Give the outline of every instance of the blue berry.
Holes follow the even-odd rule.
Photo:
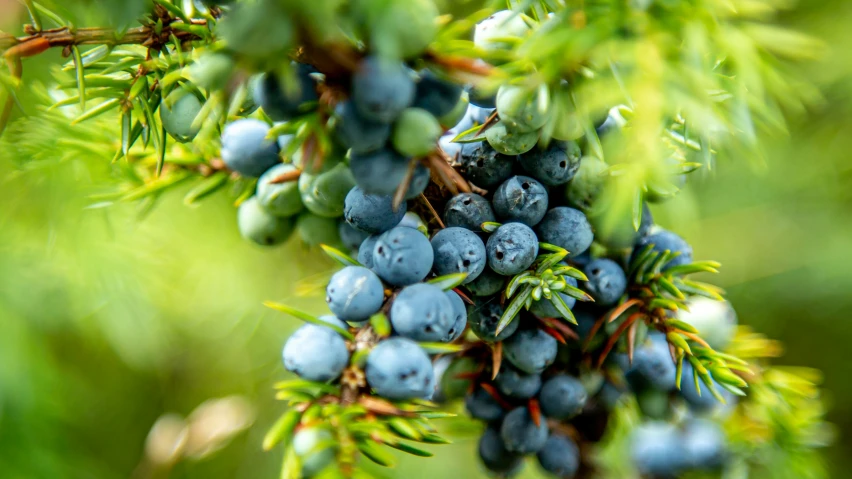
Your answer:
[[[410,74],[403,63],[383,59],[372,55],[362,60],[352,79],[352,99],[359,114],[369,120],[385,123],[392,123],[400,113],[412,103],[415,93],[415,86]]]
[[[410,228],[424,232],[427,228],[425,223],[420,217],[417,213],[411,212],[407,212],[397,226]]]
[[[501,427],[501,437],[508,451],[520,454],[526,454],[535,453],[541,450],[544,446],[548,436],[548,429],[546,421],[542,420],[539,425],[536,425],[529,410],[525,407],[518,407],[507,414],[503,420]]]
[[[588,399],[587,391],[579,379],[564,374],[560,374],[549,379],[543,384],[539,397],[540,406],[544,415],[551,418],[562,420],[569,419],[581,413]]]
[[[314,70],[310,66],[294,62],[290,64],[294,67],[296,82],[290,82],[286,85],[278,76],[272,73],[264,73],[253,91],[254,102],[261,107],[270,118],[275,121],[287,121],[303,112],[304,104],[318,100],[314,80],[311,76]]]
[[[467,322],[467,310],[463,299],[454,291],[446,291],[445,293],[450,300],[453,306],[454,322],[447,335],[443,340],[445,342],[451,342],[461,337],[465,329]]]
[[[502,183],[495,192],[492,201],[495,213],[500,220],[506,222],[519,222],[531,227],[539,223],[544,217],[547,212],[548,202],[548,193],[544,186],[533,178],[522,176],[514,176]]]
[[[301,200],[297,181],[290,181],[282,183],[271,183],[272,180],[286,173],[297,170],[292,164],[278,164],[265,172],[258,181],[256,193],[259,201],[267,212],[275,216],[279,216],[283,217],[296,215],[302,210],[304,206]]]
[[[460,159],[461,152],[464,144],[451,141],[459,134],[466,129],[460,129],[456,130],[455,128],[444,133],[438,140],[438,145],[454,163],[455,163],[458,156]]]
[[[686,460],[691,468],[699,470],[716,470],[724,466],[728,455],[727,440],[724,432],[718,424],[712,421],[704,419],[693,419],[688,421],[682,433],[682,440],[686,455]]]
[[[466,284],[466,287],[473,295],[482,297],[495,295],[502,290],[505,284],[505,277],[495,272],[486,266],[481,274],[476,279],[471,282]]]
[[[393,211],[393,199],[389,196],[368,194],[358,187],[353,187],[346,196],[344,204],[344,217],[349,224],[362,231],[374,234],[385,232],[398,224],[404,215],[406,207],[404,202],[397,211]]]
[[[538,250],[538,238],[530,227],[521,223],[509,223],[501,226],[489,237],[486,246],[489,267],[497,273],[508,276],[515,275],[529,268],[535,260]]]
[[[531,313],[540,318],[561,318],[562,316],[550,300],[545,298],[543,298],[538,301],[533,302],[529,310]],[[559,294],[561,298],[569,309],[573,308],[576,302],[575,298],[564,293],[554,293],[551,294]],[[566,283],[571,286],[577,287],[577,280],[566,276]]]
[[[556,339],[540,329],[531,328],[529,329],[521,329],[504,341],[503,352],[506,359],[518,369],[529,374],[541,373],[555,361],[557,353],[557,343]],[[519,318],[512,322],[519,322]]]
[[[602,306],[610,306],[615,304],[626,291],[627,281],[624,271],[617,263],[609,259],[603,258],[592,261],[587,265],[584,271],[589,280],[585,285],[588,292],[594,299],[597,305]]]
[[[495,222],[496,218],[490,202],[482,196],[472,193],[461,193],[454,196],[447,202],[444,212],[444,221],[447,227],[462,227],[478,233],[482,232],[481,225],[485,222]]]
[[[380,235],[369,235],[361,244],[358,249],[358,254],[357,259],[360,264],[374,271],[373,256],[373,252],[377,241]]]
[[[669,423],[653,421],[642,424],[633,431],[630,440],[632,461],[640,473],[659,478],[672,478],[679,477],[687,465],[683,444],[675,427]]]
[[[487,391],[481,387],[477,387],[473,392],[465,396],[465,407],[471,417],[489,422],[495,422],[501,420],[505,415],[505,411],[499,402]]]
[[[463,90],[460,86],[448,81],[441,79],[431,72],[425,71],[416,85],[414,102],[413,106],[424,109],[433,115],[439,118],[451,112],[458,103],[462,95]]]
[[[300,459],[302,476],[307,478],[312,477],[318,474],[332,463],[335,457],[335,452],[334,448],[329,446],[323,447],[318,447],[324,444],[328,444],[332,442],[333,436],[328,430],[315,427],[306,427],[298,430],[293,437],[292,444],[293,450]]]
[[[569,479],[575,476],[579,469],[580,465],[580,454],[577,446],[572,439],[561,434],[553,433],[548,438],[543,447],[537,454],[537,458],[542,468],[551,474],[559,478]]]
[[[666,391],[674,390],[676,386],[676,366],[671,356],[665,336],[658,334],[652,334],[648,343],[643,347],[637,349],[634,355],[632,366],[626,374],[633,384],[638,381],[639,385],[647,384],[657,390]]]
[[[429,168],[428,168],[422,164],[418,164],[414,171],[414,173],[410,182],[404,198],[408,200],[414,199],[426,190],[431,178],[431,174]]]
[[[270,168],[280,163],[278,146],[276,142],[267,140],[266,136],[269,131],[269,125],[259,120],[250,118],[237,120],[225,126],[221,140],[221,158],[228,168],[243,176],[255,178],[260,176]]]
[[[362,243],[370,236],[369,233],[359,230],[348,223],[344,220],[338,222],[338,233],[343,244],[351,251],[358,251]]]
[[[580,255],[588,249],[593,241],[594,237],[591,226],[585,215],[581,211],[568,207],[556,207],[547,212],[541,222],[537,225],[536,230],[540,241],[561,247],[569,251],[569,258]]]
[[[390,318],[394,331],[400,335],[418,341],[438,342],[446,340],[450,336],[450,332],[456,325],[456,310],[450,298],[439,287],[425,283],[419,283],[404,287],[394,300],[390,310]]]
[[[493,427],[490,427],[485,430],[478,443],[478,454],[485,468],[494,473],[500,474],[508,476],[518,471],[523,465],[523,456],[507,451],[498,429]]]
[[[449,227],[439,231],[431,240],[434,256],[434,263],[433,267],[437,276],[455,273],[468,273],[463,283],[468,283],[476,279],[482,272],[486,265],[486,255],[485,246],[479,236],[469,230],[459,227]]]
[[[187,92],[183,92],[182,96],[169,107],[167,101],[161,102],[159,110],[160,117],[164,128],[174,139],[180,142],[187,142],[192,141],[199,131],[200,127],[192,127],[193,123],[202,108],[202,101],[192,93]]]
[[[242,203],[238,210],[238,230],[243,237],[261,245],[268,246],[279,244],[287,240],[294,230],[295,222],[292,218],[277,217],[270,214],[264,209],[256,197],[251,197]]]
[[[390,138],[391,128],[389,124],[369,121],[362,118],[357,112],[351,101],[347,100],[336,104],[335,113],[334,137],[345,147],[351,149],[353,153],[364,153],[377,150],[383,147]]]
[[[375,272],[383,279],[394,286],[405,286],[420,282],[427,276],[433,265],[433,253],[431,245],[425,235],[414,229],[403,227],[395,227],[381,235],[374,248],[373,263]]]
[[[504,308],[499,303],[498,298],[494,297],[489,298],[483,297],[477,299],[474,305],[471,306],[468,316],[468,323],[474,334],[484,341],[489,342],[496,342],[503,341],[512,336],[518,328],[519,320],[513,321],[497,335],[496,329],[504,312]]]
[[[511,176],[515,161],[514,157],[500,154],[486,142],[475,142],[473,143],[465,143],[462,148],[459,160],[467,178],[476,185],[483,188],[493,188]]]
[[[341,373],[348,363],[349,355],[345,341],[336,331],[323,326],[312,324],[305,324],[295,331],[285,344],[283,351],[283,359],[286,369],[307,380],[324,382],[337,378]],[[333,317],[327,318],[322,318],[338,326],[346,327],[346,325]]]
[[[545,149],[534,149],[518,157],[519,162],[525,171],[530,175],[546,185],[551,186],[561,185],[571,181],[581,164],[581,153],[580,148],[576,142],[571,141],[565,142],[557,141],[552,143]]]
[[[508,364],[504,363],[501,367],[499,373],[495,379],[495,384],[498,390],[505,396],[515,399],[528,399],[534,397],[539,391],[542,385],[541,374],[527,374],[520,371]]]
[[[665,264],[662,269],[667,269],[672,267],[691,263],[693,258],[692,253],[692,248],[688,243],[675,233],[669,231],[663,230],[640,239],[636,244],[634,248],[634,255],[638,254],[648,245],[653,245],[652,249],[659,254],[667,250],[673,253],[681,253]]]
[[[429,357],[423,349],[414,342],[408,339],[400,337],[393,337],[379,342],[372,350],[367,357],[365,371],[366,380],[379,396],[392,400],[402,400],[416,398],[429,398],[434,391],[434,372]]]
[[[377,150],[364,153],[357,153],[353,151],[350,155],[350,168],[358,186],[368,193],[384,195],[393,195],[405,177],[409,166],[409,160],[393,150],[388,148],[382,148]]]
[[[367,320],[380,309],[384,300],[384,288],[377,275],[365,267],[355,266],[347,266],[333,275],[326,289],[326,301],[331,311],[339,318],[345,321],[361,322]]]

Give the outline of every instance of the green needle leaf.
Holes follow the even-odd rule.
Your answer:
[[[429,354],[434,354],[455,353],[464,350],[465,346],[458,344],[452,344],[436,342],[419,342],[419,346],[423,349]]]
[[[186,194],[183,200],[184,204],[188,206],[193,206],[201,199],[210,195],[217,191],[227,184],[227,181],[229,177],[228,173],[220,171],[215,173],[201,181]]]
[[[292,409],[284,413],[272,426],[263,439],[263,449],[267,452],[283,441],[288,441],[292,435],[301,418],[301,414],[298,410]]]
[[[329,245],[321,244],[320,246],[325,253],[334,260],[341,264],[343,267],[350,266],[362,266],[359,262],[340,250]]]
[[[118,98],[114,98],[104,102],[93,108],[85,112],[71,122],[71,126],[98,116],[116,107],[120,104],[120,100]]]
[[[500,334],[517,316],[520,313],[521,309],[530,298],[532,294],[533,287],[529,285],[525,285],[505,310],[496,329],[496,334]]]
[[[437,286],[445,291],[451,290],[461,285],[467,277],[468,273],[455,273],[429,279],[427,283]]]
[[[383,312],[379,312],[370,317],[369,322],[375,333],[381,337],[386,337],[390,335],[391,331],[391,326],[390,322],[387,317]]]
[[[386,467],[393,467],[396,463],[392,454],[382,448],[376,443],[370,439],[364,439],[357,442],[357,446],[360,452],[366,457],[377,464]]]
[[[560,314],[562,318],[573,324],[578,325],[577,321],[573,313],[564,301],[560,294],[553,294],[550,299],[551,302]]]
[[[336,325],[325,322],[316,317],[286,305],[280,303],[269,301],[264,301],[264,306],[283,312],[309,323],[329,328],[337,332],[347,339],[353,340],[354,336],[347,330]]]

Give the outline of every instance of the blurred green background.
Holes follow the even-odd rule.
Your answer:
[[[317,252],[304,250],[295,240],[276,250],[261,250],[242,240],[236,231],[234,210],[222,194],[193,209],[182,205],[182,190],[166,196],[141,222],[135,205],[89,210],[87,197],[109,178],[109,158],[93,156],[64,161],[40,161],[38,168],[22,169],[12,164],[16,146],[5,144],[0,152],[0,478],[101,478],[146,477],[140,465],[148,432],[159,416],[172,411],[185,416],[205,400],[232,395],[244,396],[257,414],[254,424],[216,455],[178,464],[170,477],[225,478],[276,478],[280,452],[262,453],[261,436],[282,408],[272,400],[271,382],[287,376],[279,360],[280,347],[297,322],[262,307],[263,300],[280,300],[314,312],[322,311],[321,287],[334,266]],[[835,478],[852,468],[852,437],[844,434],[852,425],[852,363],[847,356],[852,326],[847,317],[852,308],[852,133],[852,1],[802,1],[781,20],[824,39],[827,46],[821,61],[801,66],[822,91],[823,100],[802,116],[790,118],[790,137],[765,138],[765,169],[743,158],[724,159],[713,172],[696,177],[680,199],[655,208],[657,221],[680,232],[694,244],[697,258],[723,262],[719,283],[726,288],[742,322],[785,343],[787,352],[781,363],[821,368],[832,420],[840,432],[837,443],[827,453]],[[440,448],[440,460],[405,458],[391,477],[478,477],[482,474],[474,458],[474,437]],[[133,14],[124,1],[93,9],[94,2],[66,2],[82,24]],[[16,1],[0,0],[0,29],[15,33],[23,21]],[[55,50],[27,63],[27,82],[45,76],[47,64],[61,60]],[[39,153],[43,160],[60,155],[50,150]]]

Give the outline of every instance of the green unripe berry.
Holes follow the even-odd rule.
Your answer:
[[[595,201],[600,195],[606,182],[607,177],[604,172],[609,167],[606,163],[596,157],[586,156],[581,159],[579,167],[574,177],[568,185],[566,192],[567,199],[569,203],[576,208],[586,212],[590,211]]]
[[[298,217],[296,225],[299,235],[303,242],[310,246],[316,246],[322,244],[339,247],[341,242],[339,237],[337,221],[335,218],[323,217],[310,212],[303,212]]]
[[[538,131],[522,132],[516,130],[503,122],[501,122],[488,128],[485,133],[486,141],[498,152],[505,155],[518,155],[526,152],[530,150],[536,145],[539,135]]]
[[[441,390],[446,400],[450,400],[464,397],[467,392],[470,388],[472,381],[470,378],[460,378],[459,375],[475,372],[478,366],[472,358],[468,357],[462,357],[453,361],[447,368],[441,378]]]
[[[380,55],[391,58],[412,58],[420,55],[434,39],[439,28],[435,21],[440,13],[433,0],[356,0],[352,7],[359,24],[363,25],[372,39],[371,43],[377,50]]]
[[[209,90],[224,89],[231,78],[235,68],[235,62],[229,55],[222,53],[213,53],[202,56],[194,63],[188,67],[188,76],[196,85]]]
[[[181,96],[169,108],[168,99],[162,102],[159,111],[161,120],[166,131],[176,140],[180,142],[190,142],[197,134],[200,127],[193,127],[193,122],[202,108],[202,103],[193,93],[187,92],[180,92]]]
[[[293,231],[295,221],[291,218],[284,218],[273,216],[263,209],[256,197],[251,197],[242,203],[238,210],[238,229],[243,237],[260,245],[270,246],[282,243],[288,239]]]
[[[282,183],[271,183],[272,180],[286,173],[297,170],[292,164],[279,164],[268,170],[259,178],[257,186],[257,196],[259,201],[266,211],[275,216],[284,217],[295,215],[303,210],[304,206],[300,198],[300,194],[297,181],[290,181]]]
[[[317,215],[331,218],[342,216],[345,198],[351,188],[355,186],[355,181],[350,169],[345,163],[339,163],[328,171],[315,175],[303,172],[299,179],[299,190],[302,201],[308,210]]]
[[[498,91],[496,97],[496,107],[501,120],[513,126],[519,131],[532,131],[540,128],[549,120],[549,98],[541,98],[542,93],[546,95],[546,90],[538,89],[531,91],[525,87],[510,85],[503,85]]]
[[[395,150],[404,156],[417,157],[424,156],[436,148],[437,141],[443,130],[435,117],[425,110],[418,108],[408,108],[402,112],[393,127],[392,142]]]

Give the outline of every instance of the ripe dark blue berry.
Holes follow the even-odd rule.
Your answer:
[[[546,421],[542,420],[539,425],[536,425],[530,412],[526,407],[518,407],[507,414],[503,420],[501,427],[501,437],[508,451],[520,454],[526,454],[535,453],[541,450],[545,445],[548,435],[548,429]]]
[[[686,423],[686,426],[682,432],[682,440],[686,455],[686,460],[690,468],[700,470],[717,470],[725,464],[728,453],[727,440],[724,432],[717,423],[704,419],[692,419]]]
[[[505,415],[505,411],[499,402],[487,391],[483,387],[476,387],[472,393],[465,395],[465,407],[471,417],[489,422],[495,422],[501,420]]]
[[[584,284],[587,291],[594,299],[597,305],[602,306],[610,306],[615,304],[626,291],[627,281],[624,271],[617,263],[609,259],[603,258],[592,261],[583,269],[589,281]]]
[[[282,353],[284,364],[287,370],[295,373],[304,379],[312,381],[326,381],[337,378],[341,373],[348,362],[349,354],[344,340],[337,332],[329,328],[313,324],[306,324],[301,327],[287,340]],[[346,328],[346,324],[331,315],[319,318],[340,327]]]
[[[496,329],[504,312],[504,308],[500,305],[498,297],[481,297],[476,299],[475,304],[469,307],[468,323],[474,334],[484,341],[489,342],[494,342],[503,341],[512,336],[516,331],[518,327],[519,321],[513,321],[497,335]]]
[[[460,153],[460,164],[466,174],[466,178],[476,185],[483,188],[493,188],[511,176],[515,161],[515,157],[500,154],[486,142],[477,142],[473,143],[465,143]]]
[[[390,310],[390,318],[394,331],[400,335],[418,341],[436,342],[443,341],[450,337],[450,331],[456,324],[456,310],[450,298],[439,287],[425,283],[419,283],[404,287],[394,300]]]
[[[348,223],[344,220],[338,221],[338,233],[342,242],[349,250],[358,252],[361,245],[370,235],[369,233],[359,230]]]
[[[410,73],[402,62],[388,60],[375,56],[364,58],[360,64],[352,79],[352,99],[360,115],[369,120],[385,123],[392,123],[400,113],[412,103],[415,93],[415,86]]]
[[[326,289],[326,301],[332,313],[344,321],[362,322],[368,319],[380,309],[384,300],[384,287],[376,274],[367,268],[358,266],[347,266],[333,275]]]
[[[390,138],[391,128],[389,124],[370,121],[363,118],[359,115],[351,101],[339,102],[335,108],[335,119],[334,134],[336,139],[345,147],[351,149],[353,153],[365,153],[382,148]]]
[[[543,447],[537,454],[537,458],[539,463],[544,470],[559,478],[568,479],[573,478],[579,469],[580,463],[580,454],[577,446],[572,439],[564,435],[557,433],[552,433],[548,438]]]
[[[294,436],[292,442],[292,448],[300,460],[301,466],[301,472],[303,477],[313,477],[319,473],[333,462],[335,457],[335,449],[329,445],[334,439],[332,434],[328,430],[315,427],[304,427],[299,429]]]
[[[587,218],[581,211],[568,207],[556,207],[547,212],[541,222],[537,225],[535,230],[540,241],[561,247],[569,251],[569,257],[578,256],[587,250],[593,241],[594,237],[591,226]]]
[[[454,291],[446,291],[445,293],[450,300],[453,306],[453,310],[454,320],[453,325],[448,332],[447,336],[442,340],[445,342],[452,342],[459,338],[463,333],[467,323],[467,309],[463,299]]]
[[[561,374],[548,379],[543,385],[539,397],[540,405],[543,413],[548,417],[561,420],[569,419],[579,414],[584,408],[588,398],[587,392],[582,382],[577,378],[563,374]]]
[[[504,222],[519,222],[531,227],[539,223],[544,217],[547,212],[548,204],[548,193],[544,186],[533,178],[522,176],[515,176],[508,179],[499,186],[494,193],[492,201],[497,218]]]
[[[373,251],[379,236],[378,234],[368,236],[361,244],[358,249],[358,254],[357,259],[360,264],[374,271],[373,256]]]
[[[497,273],[508,276],[515,275],[529,268],[535,260],[538,250],[538,238],[530,227],[521,223],[510,223],[500,226],[489,238],[486,245],[488,259],[488,265]]]
[[[419,80],[416,85],[414,104],[413,106],[424,109],[436,117],[439,118],[451,112],[458,103],[463,91],[460,86],[451,82],[441,79],[431,72],[425,71]]]
[[[344,217],[349,224],[362,231],[374,234],[381,233],[391,229],[401,221],[405,213],[406,206],[404,202],[395,212],[392,207],[393,199],[389,196],[366,194],[359,186],[350,190],[345,199],[344,206]]]
[[[243,176],[255,178],[260,176],[266,171],[281,162],[278,156],[279,151],[277,142],[265,139],[270,128],[267,124],[259,120],[249,118],[237,120],[225,126],[221,140],[221,158],[228,168]]]
[[[641,385],[649,384],[652,388],[662,391],[670,391],[676,388],[676,367],[671,356],[665,336],[661,334],[651,334],[650,339],[644,346],[636,350],[633,359],[632,366],[626,375],[632,384],[637,382]]]
[[[466,284],[466,287],[473,295],[482,297],[495,295],[502,290],[506,280],[506,277],[495,272],[486,266],[482,273],[473,281]]]
[[[485,246],[479,236],[467,229],[459,227],[449,227],[439,231],[431,240],[434,256],[434,263],[433,267],[437,276],[455,273],[467,273],[464,283],[468,283],[476,279],[486,267],[486,255]]]
[[[350,155],[350,168],[358,186],[366,192],[373,194],[390,195],[394,194],[398,186],[405,178],[409,165],[409,159],[388,148],[382,148],[377,150],[358,154],[353,151]]]
[[[518,471],[523,465],[523,455],[508,452],[500,435],[499,429],[494,427],[490,427],[485,430],[478,443],[478,450],[479,456],[484,466],[491,472],[508,476]]]
[[[365,374],[367,382],[375,391],[378,395],[391,400],[402,400],[416,398],[429,398],[434,391],[434,374],[431,362],[425,351],[413,341],[400,337],[393,337],[379,342],[368,355],[365,368]]]
[[[539,391],[542,385],[541,374],[528,374],[520,371],[508,364],[504,363],[501,367],[499,373],[495,379],[495,385],[502,394],[513,399],[528,399],[534,397]]]
[[[433,265],[433,251],[431,245],[425,235],[415,229],[404,227],[396,227],[380,235],[374,248],[373,259],[373,269],[382,279],[395,286],[404,286],[413,284],[421,281],[427,276]]]
[[[554,337],[537,328],[521,329],[504,341],[503,352],[505,358],[518,369],[529,374],[541,373],[555,361],[557,353],[557,342]],[[519,322],[519,318],[512,322]]]
[[[287,121],[302,113],[306,103],[318,100],[314,79],[310,76],[314,70],[310,66],[293,62],[295,82],[284,82],[276,75],[272,73],[263,74],[256,85],[253,94],[255,103],[260,106],[273,121]]]
[[[632,462],[640,473],[659,478],[672,478],[679,477],[687,465],[683,444],[677,430],[673,425],[663,422],[646,422],[634,429],[630,438]]]
[[[481,226],[483,222],[492,222],[496,221],[496,217],[489,201],[480,195],[473,193],[461,193],[453,197],[447,202],[444,212],[444,221],[447,227],[462,227],[478,233],[482,231]]]
[[[571,181],[580,166],[581,160],[581,153],[580,148],[576,142],[571,141],[565,142],[557,141],[552,143],[545,149],[536,148],[518,157],[519,162],[525,171],[531,176],[549,186],[561,185]]]

